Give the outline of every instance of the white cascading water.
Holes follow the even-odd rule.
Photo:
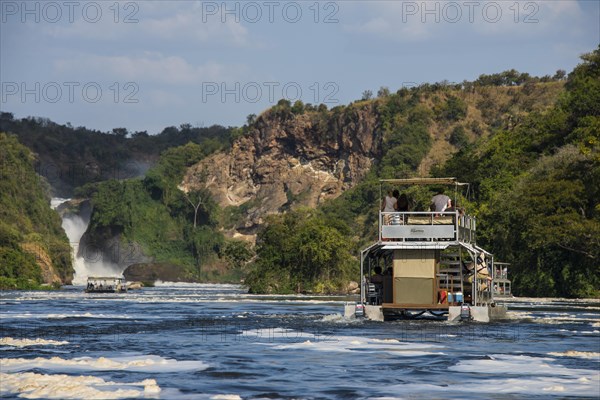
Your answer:
[[[66,233],[70,243],[74,270],[73,285],[86,285],[88,276],[102,276],[109,277],[111,276],[118,277],[122,276],[122,269],[115,264],[103,261],[102,259],[89,262],[82,256],[78,256],[78,252],[80,241],[88,226],[89,221],[86,221],[78,215],[69,214],[62,217],[62,226]],[[51,201],[51,206],[54,210],[63,203],[71,199],[53,198]]]

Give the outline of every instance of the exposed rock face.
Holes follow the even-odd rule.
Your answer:
[[[346,107],[342,112],[319,113],[313,112],[296,115],[285,109],[272,109],[261,115],[245,136],[238,139],[228,153],[219,153],[204,160],[189,169],[182,184],[185,191],[207,188],[222,207],[249,204],[244,220],[235,227],[234,235],[252,239],[265,216],[299,206],[315,207],[327,199],[336,197],[359,182],[370,169],[374,161],[381,153],[382,136],[373,103]]]
[[[36,259],[36,263],[40,266],[42,274],[43,283],[48,284],[71,284],[70,279],[66,280],[61,279],[54,266],[50,257],[46,251],[43,247],[37,244],[33,243],[23,243],[21,246],[23,250],[33,255]]]

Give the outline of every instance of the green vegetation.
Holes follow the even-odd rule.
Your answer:
[[[450,159],[447,165],[458,164],[462,170],[449,173],[466,181],[476,166],[459,162],[462,154],[471,154],[473,141],[494,140],[504,127],[515,125],[532,112],[541,112],[553,104],[562,88],[564,75],[558,74],[554,77],[536,78],[513,70],[489,76],[482,75],[476,82],[466,82],[456,85],[446,83],[426,84],[410,89],[403,88],[394,93],[385,88],[380,89],[376,99],[371,91],[364,91],[362,100],[347,106],[338,106],[328,111],[325,107],[302,106],[298,102],[292,107],[283,99],[271,110],[283,118],[293,118],[293,114],[308,114],[317,130],[317,136],[324,141],[331,140],[337,132],[357,122],[355,108],[372,106],[382,134],[381,154],[371,170],[359,184],[320,206],[314,217],[322,220],[333,236],[341,236],[352,250],[349,256],[354,266],[358,265],[356,251],[376,238],[380,193],[378,179],[383,178],[405,178],[427,173],[427,158],[434,149],[435,142],[446,141],[451,145],[441,165],[434,165],[431,172],[435,174],[446,173],[452,170],[445,167],[445,159],[452,155],[451,151],[460,151],[459,156]],[[270,220],[259,234],[257,249],[257,259],[253,264],[253,271],[246,281],[253,292],[323,291],[323,287],[315,288],[317,284],[312,275],[307,275],[290,245],[291,241],[282,242],[282,237],[292,236],[292,221],[281,217]],[[434,188],[412,187],[403,191],[408,195],[413,210],[427,210]],[[314,266],[316,275],[323,274],[324,266]],[[229,209],[229,216],[240,212],[241,208]],[[324,290],[339,291],[340,285],[334,289],[329,283]],[[470,207],[471,203],[461,198],[461,205]],[[357,279],[357,273],[349,278]],[[489,177],[494,174],[487,171]]]
[[[73,273],[71,263],[69,242],[61,226],[61,220],[57,213],[50,208],[49,199],[44,189],[47,185],[34,171],[34,157],[30,150],[18,142],[16,136],[0,133],[0,285],[0,289],[39,289],[43,283],[42,267],[47,268],[63,282],[70,281]]]
[[[88,231],[90,243],[107,243],[111,238],[118,237],[123,246],[134,242],[141,246],[144,254],[159,263],[183,266],[187,272],[187,280],[240,280],[243,265],[251,256],[248,249],[236,241],[226,240],[217,227],[221,211],[206,190],[185,193],[179,187],[186,169],[220,147],[216,146],[202,146],[191,142],[186,145],[169,149],[164,152],[155,167],[149,170],[144,179],[112,180],[85,186],[77,191],[80,196],[91,197],[93,210]],[[220,143],[221,150],[228,143]]]
[[[11,113],[4,112],[0,114],[0,132],[14,133],[21,143],[25,145],[37,155],[35,166],[36,172],[47,179],[53,190],[60,197],[71,197],[74,189],[92,182],[98,182],[109,179],[125,179],[143,175],[149,167],[155,163],[161,153],[169,148],[184,145],[189,142],[197,143],[206,149],[222,149],[224,144],[228,145],[241,133],[237,129],[221,127],[217,125],[209,127],[193,127],[189,124],[183,124],[179,127],[168,127],[156,135],[148,135],[146,131],[129,133],[126,128],[116,128],[109,132],[102,132],[80,127],[74,128],[69,123],[61,125],[44,118],[30,117],[16,120]]]
[[[352,244],[347,238],[349,232],[342,232],[322,214],[313,210],[302,209],[284,214],[270,217],[259,234],[257,240],[257,252],[258,258],[246,280],[252,293],[296,293],[301,292],[322,293],[343,292],[348,281],[359,275],[352,256]]]
[[[475,208],[470,211],[480,216],[480,236],[482,243],[493,251],[497,258],[513,263],[512,274],[517,295],[583,297],[600,295],[600,160],[598,146],[600,137],[600,47],[595,51],[582,57],[583,61],[569,76],[563,92],[554,107],[542,112],[533,112],[513,129],[502,129],[491,137],[466,146],[447,162],[439,174],[457,176],[474,184],[475,194]]]

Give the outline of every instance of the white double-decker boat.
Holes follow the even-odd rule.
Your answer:
[[[360,252],[361,295],[359,304],[346,304],[346,315],[364,316],[376,320],[386,320],[399,317],[412,318],[427,315],[454,320],[473,320],[485,322],[506,317],[506,307],[500,300],[511,296],[511,283],[508,277],[508,264],[495,262],[492,254],[476,244],[476,219],[459,210],[439,212],[379,212],[379,239]],[[454,205],[459,188],[468,185],[459,182],[454,178],[415,178],[411,179],[392,179],[380,180],[380,193],[383,185],[392,185],[396,187],[411,185],[453,185],[455,194]],[[379,273],[377,279],[373,278],[375,269]]]

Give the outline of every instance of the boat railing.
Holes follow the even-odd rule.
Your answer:
[[[512,297],[511,281],[508,277],[508,267],[511,265],[508,263],[494,262],[493,267],[493,289],[494,297],[498,298],[505,297]]]
[[[458,240],[471,243],[475,242],[475,231],[476,225],[475,218],[462,214],[457,211],[450,212],[380,212],[379,219],[379,241],[396,241],[400,242],[417,240],[434,241],[456,241]]]
[[[476,218],[468,215],[464,214],[457,213],[457,224],[458,240],[469,243],[476,243]]]

